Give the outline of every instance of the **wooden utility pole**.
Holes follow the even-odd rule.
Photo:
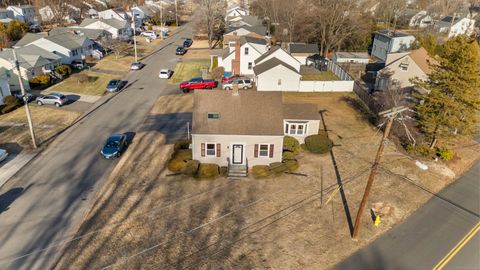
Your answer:
[[[178,5],[177,0],[175,0],[174,5],[175,3],[175,12],[176,22],[176,26],[179,26],[178,11]]]
[[[379,115],[388,118],[384,133],[383,134],[382,140],[378,149],[373,166],[372,166],[365,190],[356,218],[354,227],[353,236],[352,236],[354,240],[358,239],[358,234],[362,215],[363,216],[368,199],[375,176],[376,175],[378,166],[382,157],[384,148],[387,143],[387,140],[394,120],[397,115],[402,112],[409,109],[405,107],[394,107],[396,108],[379,113]]]
[[[25,92],[22,76],[20,68],[15,49],[12,49],[13,56],[14,58],[14,62],[13,64],[15,69],[17,70],[19,82],[20,87],[23,100],[24,101],[27,119],[33,147],[36,149],[37,147],[36,139],[33,127],[33,123],[31,117],[30,109],[29,108],[28,99]]]

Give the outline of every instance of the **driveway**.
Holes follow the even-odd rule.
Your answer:
[[[102,159],[98,153],[105,139],[113,133],[135,131],[158,96],[179,92],[177,88],[167,88],[167,82],[157,79],[159,68],[174,68],[176,60],[174,43],[182,36],[191,36],[190,26],[178,30],[182,35],[174,35],[160,46],[152,55],[142,60],[146,65],[143,70],[130,73],[124,78],[129,81],[129,86],[115,96],[103,96],[97,103],[103,105],[92,110],[73,126],[61,135],[43,152],[0,189],[0,194],[7,194],[13,189],[15,196],[8,196],[9,207],[1,213],[0,224],[0,269],[48,269],[63,248],[62,241],[74,235],[83,218],[91,207],[99,191],[116,162]]]

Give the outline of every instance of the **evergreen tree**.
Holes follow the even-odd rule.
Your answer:
[[[445,141],[453,137],[457,134],[469,135],[473,133],[478,124],[478,115],[480,108],[480,50],[478,44],[467,37],[459,36],[449,40],[444,44],[438,65],[432,67],[433,70],[427,81],[423,81],[415,80],[415,84],[428,90],[429,94],[423,98],[423,102],[416,107],[419,119],[419,125],[421,129],[431,140],[430,148],[434,148],[439,140]]]

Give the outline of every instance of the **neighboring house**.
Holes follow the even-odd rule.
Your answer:
[[[137,25],[137,27],[140,27],[144,22],[148,21],[154,16],[155,12],[151,6],[145,5],[141,5],[143,6],[136,6],[131,9],[132,16],[137,19],[136,20],[135,25]]]
[[[368,64],[370,60],[370,55],[366,52],[335,52],[334,56],[333,57],[333,62],[338,63],[353,63]]]
[[[295,43],[287,43],[286,47],[288,52],[299,61],[302,65],[306,65],[307,63],[307,59],[312,56],[315,55],[319,54],[319,49],[317,44]]]
[[[435,23],[435,28],[438,32],[443,33],[447,33],[448,37],[454,37],[460,35],[470,35],[473,33],[475,26],[475,20],[464,17],[445,16],[440,20]]]
[[[102,30],[105,30],[111,33],[112,38],[127,37],[132,36],[133,32],[129,22],[123,20],[111,19],[85,19],[79,26],[82,28]]]
[[[29,23],[33,24],[36,23],[36,19],[35,8],[31,5],[19,5],[17,6],[9,6],[8,5],[7,10],[11,10],[13,13],[14,19],[18,20],[22,22]]]
[[[300,71],[300,68],[302,64],[298,59],[289,53],[284,49],[281,47],[277,46],[272,48],[261,56],[255,60],[254,64],[259,65],[273,58],[275,58],[279,60],[288,65],[297,71]]]
[[[3,99],[7,96],[10,96],[11,94],[8,80],[9,80],[6,73],[4,71],[3,73],[0,67],[0,105],[4,104],[3,103]]]
[[[243,26],[247,26],[251,27],[258,26],[263,26],[263,22],[259,17],[255,16],[237,16],[233,17],[228,17],[227,20],[227,27],[233,28],[237,28]]]
[[[302,77],[299,70],[297,70],[290,65],[282,61],[277,58],[273,57],[261,63],[254,67],[255,79],[258,91],[299,91],[299,83]]]
[[[39,47],[45,50],[53,53],[61,57],[60,62],[63,64],[71,64],[75,60],[80,60],[92,55],[92,51],[95,50],[95,42],[84,35],[67,32],[66,33],[45,37],[36,40],[30,43]]]
[[[61,57],[55,54],[41,48],[35,45],[28,45],[24,47],[16,49],[17,57],[24,82],[23,83],[26,90],[30,89],[28,82],[34,77],[46,73],[50,73],[54,68],[60,64]],[[17,75],[17,71],[13,69],[12,62],[14,58],[13,56],[12,49],[6,49],[0,52],[0,76],[6,73],[9,83],[9,87],[12,93],[20,93],[20,87]]]
[[[228,46],[232,41],[235,41],[239,38],[237,37],[246,36],[258,38],[264,38],[268,37],[267,27],[263,26],[255,26],[251,27],[251,26],[244,25],[240,27],[228,28],[223,36],[223,45]]]
[[[247,36],[240,37],[236,37],[238,41],[231,41],[228,47],[222,51],[222,55],[217,55],[219,66],[223,66],[227,72],[239,75],[244,75],[253,77],[254,73],[253,69],[255,66],[255,60],[264,54],[268,51],[269,46],[264,38],[258,38]]]
[[[192,149],[193,159],[205,163],[212,163],[227,167],[237,172],[241,168],[246,176],[247,167],[258,165],[268,165],[273,162],[282,162],[283,139],[285,135],[295,136],[302,143],[307,135],[318,134],[320,118],[316,105],[294,104],[285,105],[282,101],[282,92],[232,91],[195,91],[194,96],[194,105],[192,125]]]
[[[418,78],[422,80],[426,80],[432,71],[431,65],[437,64],[436,60],[428,56],[427,51],[423,48],[403,53],[390,54],[387,59],[386,66],[378,72],[375,87],[376,90],[383,91],[388,90],[391,85],[395,84],[403,88],[413,87],[413,85],[410,80],[414,78]]]
[[[112,9],[108,9],[103,11],[99,11],[98,14],[98,18],[101,19],[114,19],[122,21],[126,21],[129,23],[131,23],[131,16],[122,8],[116,8]]]
[[[13,47],[15,48],[19,48],[27,45],[37,40],[48,36],[48,34],[46,33],[26,33],[21,39],[17,41]]]
[[[410,49],[411,45],[415,40],[415,36],[411,35],[401,32],[394,32],[387,30],[381,30],[374,33],[374,38],[371,55],[379,59],[380,61],[385,62],[388,54],[395,53],[404,52]]]
[[[112,34],[109,32],[105,30],[101,29],[94,29],[78,27],[56,27],[58,28],[54,28],[48,33],[50,37],[51,36],[67,33],[71,33],[79,35],[84,35],[88,38],[100,44],[105,41],[108,40],[112,39]]]
[[[48,5],[39,9],[39,13],[41,21],[45,22],[49,22],[53,20],[55,17],[54,13],[52,9],[49,5]]]
[[[2,9],[0,9],[0,23],[7,24],[14,19],[14,15],[12,10]]]
[[[229,7],[228,7],[226,11],[226,18],[230,17],[241,16],[248,16],[249,14],[249,10],[245,8],[243,8],[238,5],[233,5]]]
[[[411,17],[409,21],[409,26],[412,27],[425,28],[430,26],[433,25],[433,18],[429,15],[428,15],[427,11],[423,10],[422,10]]]

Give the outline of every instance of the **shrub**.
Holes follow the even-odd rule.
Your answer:
[[[283,162],[286,166],[289,172],[293,172],[297,170],[299,168],[299,164],[297,160],[288,160],[284,162]]]
[[[292,152],[287,151],[283,152],[282,157],[282,162],[290,160],[295,160],[296,155]]]
[[[181,173],[184,175],[191,176],[195,176],[198,170],[200,164],[198,160],[188,160],[185,164],[181,170]]]
[[[71,77],[76,79],[78,84],[90,82],[93,82],[98,79],[98,77],[92,76],[90,76],[86,74],[79,73],[77,74],[71,75],[73,76]]]
[[[69,75],[72,73],[72,70],[70,66],[65,64],[63,65],[62,65],[55,67],[54,71],[62,76]]]
[[[170,171],[175,172],[180,172],[185,169],[186,163],[192,159],[192,154],[191,150],[178,150],[180,151],[176,151],[173,153],[171,158],[167,165],[167,167]]]
[[[455,153],[451,150],[444,148],[437,150],[437,156],[441,159],[445,161],[451,160],[453,158],[454,154]]]
[[[2,112],[3,108],[4,108],[8,105],[4,104],[0,104],[0,114],[2,114]]]
[[[153,26],[152,25],[148,25],[147,28],[147,30],[153,30]]]
[[[3,100],[3,102],[7,105],[19,105],[19,101],[17,97],[13,96],[6,96]]]
[[[283,140],[283,151],[287,151],[291,152],[295,155],[299,153],[300,151],[300,145],[297,139],[293,137],[289,136],[285,136]]]
[[[419,155],[425,157],[427,157],[431,155],[432,154],[432,150],[429,146],[429,145],[423,143],[423,144],[414,145],[412,144],[407,145],[406,150],[409,154],[415,155]]]
[[[218,67],[218,57],[215,56],[213,59],[212,67],[212,71],[213,70]]]
[[[48,74],[41,74],[32,78],[30,81],[31,84],[42,85],[48,85],[51,81],[51,76]]]
[[[197,172],[196,177],[201,179],[206,178],[215,178],[219,176],[219,166],[216,164],[210,164],[206,163],[204,164],[200,164]]]
[[[219,80],[223,77],[224,73],[224,68],[222,67],[216,67],[214,68],[213,68],[210,74],[214,80]]]
[[[328,152],[332,149],[333,145],[333,143],[326,135],[322,135],[321,134],[317,135],[312,135],[305,138],[305,149],[306,149],[310,152],[314,153],[323,154]]]
[[[172,155],[172,159],[180,159],[184,161],[187,161],[192,159],[192,151],[189,149],[182,149],[175,151]]]
[[[15,104],[9,104],[11,105],[6,105],[6,106],[2,108],[1,113],[4,114],[8,113],[15,110],[18,106]]]
[[[191,144],[191,141],[187,140],[181,140],[177,141],[174,145],[174,151],[177,151],[182,149],[184,150],[189,149],[189,145]]]
[[[279,162],[273,162],[275,163],[271,163],[269,166],[270,171],[275,174],[280,174],[285,172],[288,171],[288,168],[286,164]]]
[[[220,166],[220,175],[224,177],[228,176],[228,168],[226,166],[222,166],[221,168]]]
[[[267,177],[271,175],[271,172],[269,166],[265,165],[257,165],[252,167],[252,175],[256,178],[263,178]]]

